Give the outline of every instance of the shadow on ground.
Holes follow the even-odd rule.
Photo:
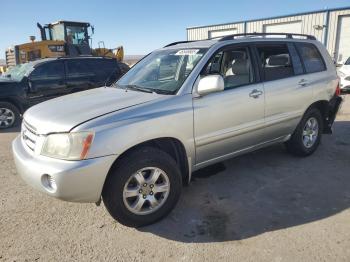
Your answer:
[[[349,208],[350,204],[350,122],[336,122],[334,136],[324,135],[322,143],[317,152],[308,158],[297,158],[286,153],[283,145],[278,145],[239,157],[210,167],[195,173],[191,185],[183,190],[182,197],[174,211],[166,218],[160,222],[140,229],[140,231],[152,233],[168,239],[184,242],[216,242],[245,239],[267,232],[305,224],[329,217]]]

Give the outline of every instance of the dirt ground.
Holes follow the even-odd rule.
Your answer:
[[[302,261],[350,261],[350,95],[344,104],[335,124],[333,135],[324,135],[322,143],[315,154],[307,158],[296,158],[286,153],[283,145],[278,145],[227,161],[196,173],[192,184],[184,189],[181,199],[173,212],[161,222],[141,229],[135,229],[124,227],[113,220],[102,205],[98,208],[93,204],[81,204],[64,202],[39,193],[28,186],[16,175],[12,158],[10,146],[11,142],[18,134],[18,130],[1,131],[0,140],[0,261],[99,261],[103,260],[126,261]]]

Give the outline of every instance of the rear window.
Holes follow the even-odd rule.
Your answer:
[[[296,45],[302,59],[304,63],[305,69],[307,73],[311,73],[320,72],[326,70],[325,64],[318,50],[313,44],[301,43],[297,43]]]

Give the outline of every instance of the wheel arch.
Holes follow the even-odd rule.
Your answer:
[[[110,171],[119,163],[121,159],[125,157],[133,151],[141,147],[145,147],[147,146],[157,148],[165,152],[171,156],[175,161],[179,167],[182,177],[183,184],[186,185],[189,183],[191,170],[190,165],[188,159],[188,155],[185,148],[184,144],[178,139],[173,137],[162,137],[148,140],[132,146],[119,155],[112,165]],[[111,172],[109,172],[106,178],[110,175]]]
[[[8,97],[10,98],[5,97],[7,98],[0,98],[0,102],[5,102],[9,103],[13,105],[19,110],[20,114],[23,114],[23,110],[24,112],[23,108],[19,102],[15,99]]]
[[[330,102],[326,100],[318,100],[311,104],[305,111],[303,115],[304,116],[306,112],[312,108],[315,108],[319,110],[322,116],[323,122],[324,123],[323,128],[323,133],[328,133],[327,126],[329,115],[329,106]]]

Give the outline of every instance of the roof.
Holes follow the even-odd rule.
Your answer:
[[[90,23],[86,22],[73,21],[61,20],[60,20],[52,23],[46,24],[49,25],[53,25],[65,23],[72,24],[87,24],[89,27]]]
[[[278,16],[268,17],[257,19],[245,20],[241,20],[233,22],[224,23],[207,25],[195,26],[186,28],[188,31],[189,29],[204,28],[214,26],[221,26],[235,24],[251,22],[255,22],[257,21],[275,19],[284,18],[292,16],[296,16],[312,14],[317,13],[328,12],[345,10],[350,9],[350,6],[346,6],[348,7],[335,8],[331,9],[325,9],[313,11],[297,13],[290,14]]]
[[[51,61],[60,60],[80,59],[89,59],[93,58],[106,59],[110,59],[112,60],[116,58],[107,57],[93,56],[75,56],[73,57],[65,57],[49,58],[45,58],[28,62],[29,63],[31,63],[33,67],[34,67],[40,64]]]

